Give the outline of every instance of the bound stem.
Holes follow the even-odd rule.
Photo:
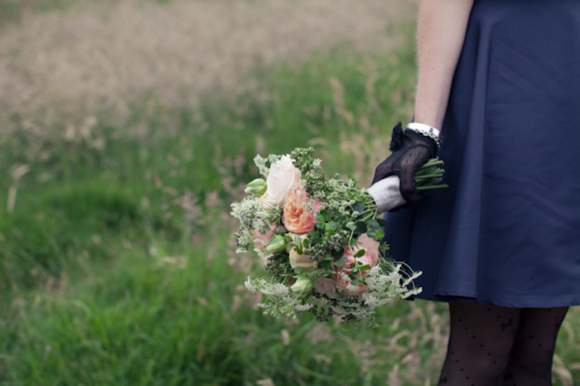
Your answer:
[[[436,189],[445,189],[449,187],[447,184],[442,184],[438,185],[417,186],[417,191],[438,190]]]

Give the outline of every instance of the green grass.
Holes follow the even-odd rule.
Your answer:
[[[50,128],[55,134],[41,137],[25,130],[12,137],[0,149],[0,165],[11,172],[0,178],[0,302],[4,311],[0,317],[0,385],[253,385],[270,380],[276,385],[316,385],[435,384],[444,351],[447,326],[445,305],[422,302],[398,302],[381,310],[376,318],[377,327],[318,325],[307,315],[295,321],[274,321],[255,308],[257,301],[242,285],[247,275],[261,270],[254,256],[235,255],[231,235],[236,225],[228,214],[228,203],[240,197],[242,184],[258,174],[250,161],[256,152],[285,154],[297,146],[314,143],[328,171],[369,177],[374,165],[371,156],[357,157],[378,142],[387,143],[391,124],[408,117],[414,79],[413,47],[408,46],[391,53],[361,55],[346,44],[302,62],[286,63],[256,74],[260,89],[226,101],[218,94],[208,96],[198,111],[159,111],[150,99],[134,109],[134,119],[124,127],[95,126],[89,138],[63,139],[63,128]],[[567,321],[558,348],[560,372],[579,362],[577,329],[580,317],[575,310]],[[180,117],[178,126],[167,133],[159,116],[169,114]],[[6,210],[9,187],[18,187],[13,212]],[[31,168],[16,182],[9,176],[17,164]],[[132,136],[124,133],[144,123],[144,135]],[[580,372],[574,368],[572,374],[580,380]],[[337,97],[342,86],[343,99]]]
[[[95,238],[122,237],[126,232],[118,231],[145,222],[152,232],[180,238],[185,229],[190,232],[203,230],[206,199],[213,194],[226,202],[239,196],[239,186],[258,174],[251,161],[260,146],[264,153],[287,153],[297,146],[304,146],[319,138],[324,138],[324,146],[319,147],[325,157],[325,165],[329,172],[354,173],[352,158],[349,154],[341,154],[340,147],[349,132],[357,131],[356,120],[363,118],[380,129],[381,140],[386,141],[392,117],[401,118],[409,98],[400,98],[397,105],[391,98],[391,92],[410,94],[413,58],[408,49],[388,60],[378,57],[363,58],[346,45],[304,63],[290,63],[257,75],[266,99],[255,93],[241,94],[233,107],[220,102],[219,95],[210,96],[200,111],[175,111],[171,113],[181,117],[181,126],[168,135],[152,111],[143,112],[144,119],[135,119],[136,125],[146,121],[148,129],[143,137],[133,138],[123,134],[124,128],[98,126],[92,129],[91,137],[65,140],[57,127],[53,136],[42,137],[23,131],[7,140],[0,161],[7,168],[25,163],[30,169],[16,184],[9,178],[0,179],[0,202],[6,202],[10,186],[18,187],[13,213],[0,212],[0,233],[5,236],[4,252],[0,259],[0,288],[15,277],[25,277],[36,259],[40,267],[55,274],[68,264],[75,265],[74,256],[86,252],[99,255],[100,247],[93,242]],[[377,73],[386,74],[374,82],[379,109],[369,105],[365,83],[367,75],[357,70],[367,60],[377,64]],[[355,123],[346,121],[337,111],[329,79],[334,79],[344,86],[344,105]],[[185,224],[178,199],[186,195],[193,209],[192,218]],[[397,77],[392,76],[394,67],[408,68],[398,72]],[[30,264],[22,265],[13,262],[32,260]],[[370,173],[372,165],[364,165]]]
[[[325,384],[334,379],[342,379],[346,384],[361,385],[367,378],[370,384],[387,376],[396,361],[386,360],[385,355],[399,357],[412,353],[412,348],[388,345],[388,337],[410,326],[404,322],[395,330],[386,322],[376,331],[365,328],[342,332],[321,330],[322,341],[311,335],[315,322],[306,317],[299,323],[288,324],[271,320],[252,309],[247,290],[238,288],[246,272],[235,273],[235,268],[219,260],[226,260],[229,232],[220,231],[213,248],[214,261],[207,260],[208,245],[188,249],[185,268],[161,262],[163,255],[184,252],[170,243],[157,245],[158,256],[136,248],[118,249],[123,254],[112,263],[114,269],[101,267],[68,290],[30,294],[11,307],[11,314],[2,327],[2,351],[11,354],[3,360],[6,379],[27,384],[116,384],[120,385],[237,384],[270,378],[277,384]],[[412,305],[402,303],[377,319],[383,321],[406,317]],[[384,338],[374,344],[368,358],[356,355],[362,343],[376,340],[377,333]],[[374,367],[364,374],[360,373],[361,361],[380,361],[383,365]],[[288,331],[289,341],[285,343],[281,336],[282,329]],[[318,359],[311,357],[314,352],[324,356]],[[420,327],[421,321],[414,319],[412,324]],[[394,353],[393,347],[404,351]],[[354,337],[361,342],[351,342]]]

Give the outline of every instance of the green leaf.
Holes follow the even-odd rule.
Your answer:
[[[384,256],[389,249],[390,249],[388,244],[386,243],[381,243],[379,247],[379,250],[380,254]]]
[[[373,219],[372,219],[368,221],[367,222],[367,228],[370,230],[376,230],[380,228],[379,222],[377,220]]]
[[[387,222],[384,219],[380,218],[378,219],[377,220],[377,221],[381,227],[382,227],[386,226]]]
[[[366,224],[362,222],[358,222],[357,224],[356,222],[356,226],[355,233],[358,235],[362,235],[360,234],[366,233],[367,229],[367,228]]]
[[[352,209],[356,212],[362,213],[364,210],[364,204],[362,202],[358,201],[352,207]]]
[[[319,215],[322,215],[324,220],[325,221],[326,221],[330,220],[331,216],[330,212],[326,209],[324,209],[319,212]]]
[[[330,221],[330,222],[326,224],[326,230],[330,230],[335,231],[337,229],[337,225],[336,222],[332,221]]]
[[[319,224],[323,224],[325,221],[325,217],[321,214],[320,213],[316,215],[316,222]]]
[[[354,256],[355,258],[365,256],[363,255],[367,252],[366,251],[365,249],[361,249],[355,253]]]
[[[383,230],[379,229],[380,230],[376,230],[374,236],[372,238],[378,241],[382,240],[385,236],[385,234]],[[370,237],[372,236],[368,236]]]
[[[368,265],[364,265],[357,268],[362,271],[364,270],[367,270],[371,268],[371,266],[367,264]]]
[[[347,259],[346,258],[342,258],[340,259],[336,261],[335,261],[334,265],[337,267],[341,267],[345,265],[347,261]]]
[[[344,253],[344,251],[342,249],[336,250],[335,249],[331,251],[331,255],[335,261],[340,259]]]

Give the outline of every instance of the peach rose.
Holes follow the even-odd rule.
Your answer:
[[[287,230],[290,232],[298,234],[303,234],[313,229],[316,222],[315,218],[317,213],[320,211],[320,202],[317,200],[313,200],[309,199],[307,193],[297,188],[289,197],[284,208],[283,222]]]
[[[351,248],[345,247],[343,257],[347,259],[346,263],[341,267],[335,267],[336,274],[332,276],[336,281],[338,288],[350,295],[357,295],[366,292],[367,288],[366,285],[358,284],[356,290],[348,290],[347,287],[352,284],[350,280],[346,280],[342,277],[341,273],[348,275],[351,272],[355,265],[355,261],[362,265],[369,265],[371,268],[378,264],[379,258],[379,243],[370,238],[365,233],[358,238],[356,247]],[[363,256],[355,258],[354,255],[361,249],[365,250],[365,254]],[[357,278],[363,278],[366,274],[366,270],[357,273]]]

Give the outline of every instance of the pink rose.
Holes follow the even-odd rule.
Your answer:
[[[329,298],[334,299],[336,298],[336,292],[337,284],[335,280],[330,278],[321,277],[314,282],[314,286],[317,292],[321,294],[325,295]]]
[[[320,201],[309,199],[307,193],[301,189],[296,189],[295,192],[291,193],[284,207],[283,221],[286,228],[290,233],[303,234],[313,229],[316,222],[315,218],[321,208]]]
[[[258,248],[264,252],[266,252],[266,246],[269,244],[275,233],[282,226],[277,224],[272,224],[268,230],[263,234],[258,230],[252,230],[252,236],[253,242],[255,247]]]
[[[356,247],[351,248],[345,247],[343,257],[347,259],[346,263],[341,267],[335,267],[336,274],[332,276],[336,281],[338,288],[350,295],[357,295],[366,292],[367,286],[358,283],[356,291],[348,290],[347,287],[352,284],[350,280],[346,280],[342,277],[341,272],[347,275],[353,270],[356,261],[361,265],[369,265],[371,268],[378,264],[379,258],[379,243],[370,238],[365,233],[358,238]],[[364,270],[357,273],[357,278],[364,278],[368,270]],[[356,258],[353,256],[362,249],[366,251],[363,256]]]

